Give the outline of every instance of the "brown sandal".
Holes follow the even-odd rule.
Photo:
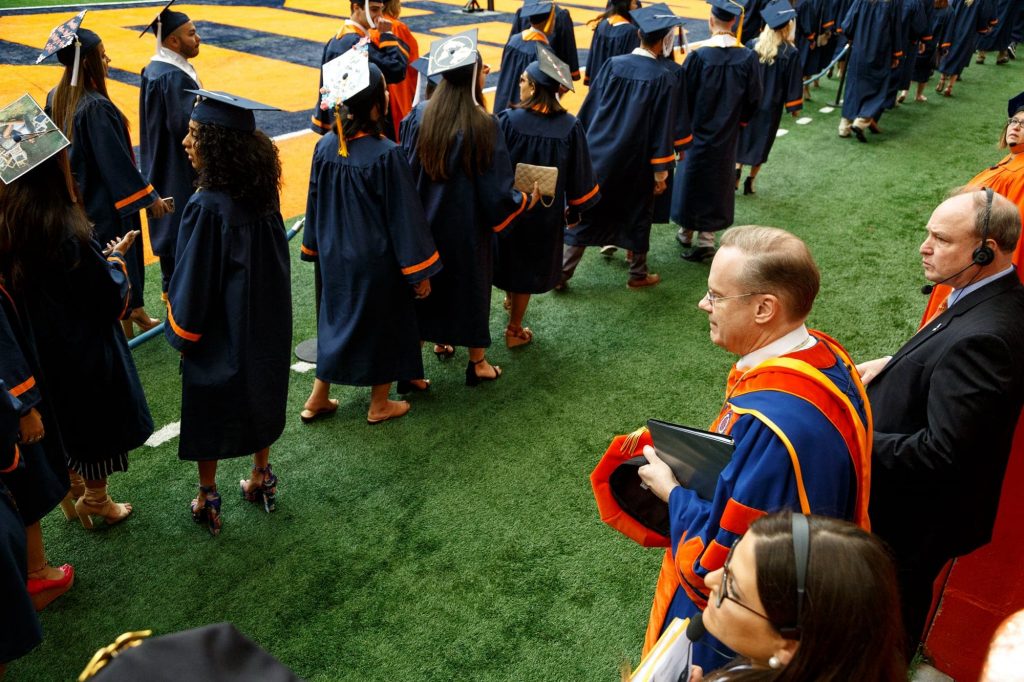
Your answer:
[[[505,334],[506,346],[509,348],[513,348],[526,345],[532,342],[533,337],[533,333],[528,327],[514,326],[510,324],[506,328]]]

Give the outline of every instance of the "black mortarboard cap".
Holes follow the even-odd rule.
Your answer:
[[[772,30],[783,27],[790,21],[796,19],[796,11],[792,6],[788,0],[775,0],[762,8],[760,12],[761,16]]]
[[[156,35],[162,39],[168,36],[183,25],[189,22],[190,18],[184,13],[175,11],[169,8],[176,0],[170,0],[143,30],[140,37],[151,31]],[[158,23],[160,24],[160,30],[159,35],[157,27]]]
[[[457,69],[475,65],[478,59],[477,36],[478,30],[474,28],[447,38],[440,39],[431,43],[428,74],[433,75],[440,74]]]
[[[712,7],[711,12],[713,16],[722,21],[732,21],[742,13],[744,9],[742,4],[733,0],[707,0]]]
[[[270,654],[242,634],[231,623],[220,623],[139,641],[138,636],[146,633],[127,633],[136,637],[121,636],[117,643],[98,652],[81,678],[102,682],[124,682],[142,680],[149,682],[165,682],[184,680],[195,682],[248,682],[255,679],[264,682],[302,682],[298,676]]]
[[[641,33],[650,34],[672,28],[683,23],[683,19],[674,14],[670,8],[665,3],[655,3],[630,12]]]
[[[55,53],[61,63],[67,65],[73,64],[74,56],[74,44],[77,37],[81,45],[81,52],[84,53],[93,48],[100,42],[99,37],[94,33],[80,27],[87,10],[83,10],[73,18],[61,24],[53,29],[44,48],[36,60],[37,65]]]
[[[549,89],[557,91],[560,86],[574,92],[570,68],[566,63],[559,59],[549,47],[538,42],[536,44],[537,60],[527,66],[526,71],[536,83]]]
[[[1012,117],[1024,107],[1024,92],[1022,92],[1008,101],[1008,116]]]
[[[437,86],[441,80],[441,76],[437,74],[433,75],[429,75],[429,59],[423,57],[419,57],[410,64],[413,68],[431,83]]]
[[[278,111],[278,108],[222,92],[202,89],[186,89],[185,91],[199,96],[199,100],[192,112],[191,118],[199,123],[215,125],[245,132],[251,132],[255,130],[255,122],[254,111]]]
[[[521,16],[530,19],[537,17],[546,16],[550,14],[553,4],[552,2],[526,0],[520,11]]]

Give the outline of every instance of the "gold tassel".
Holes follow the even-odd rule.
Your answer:
[[[338,143],[338,155],[344,157],[348,157],[348,150],[343,128],[342,119],[338,108],[335,108],[334,114],[339,142]]]
[[[648,433],[648,428],[643,426],[627,435],[621,446],[620,451],[621,454],[632,454],[636,447],[641,437]]]
[[[152,630],[143,630],[145,631],[127,632],[121,635],[111,644],[97,651],[78,678],[78,682],[84,682],[94,676],[115,657],[124,650],[140,645],[142,640],[152,634]]]
[[[553,3],[547,20],[543,28],[544,33],[548,35],[552,33],[554,27],[556,11],[556,5]]]
[[[736,46],[741,48],[742,44],[741,42],[742,30],[745,16],[745,12],[741,5],[741,11],[737,28],[736,37]]]

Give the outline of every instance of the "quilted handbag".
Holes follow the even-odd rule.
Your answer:
[[[558,172],[558,167],[541,166],[523,163],[517,163],[515,170],[515,179],[514,184],[515,188],[529,195],[533,192],[533,188],[536,183],[542,196],[542,202],[545,207],[549,207],[553,204],[557,186]],[[545,202],[543,198],[550,199]]]

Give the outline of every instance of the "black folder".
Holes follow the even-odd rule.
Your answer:
[[[659,456],[672,470],[675,476],[683,486],[692,490],[704,500],[712,500],[719,475],[731,459],[735,447],[732,437],[663,421],[652,419],[647,424],[655,449]],[[610,488],[614,498],[625,512],[645,526],[665,536],[669,536],[668,506],[642,485],[637,470],[647,463],[647,458],[641,455],[625,461],[609,477]]]

